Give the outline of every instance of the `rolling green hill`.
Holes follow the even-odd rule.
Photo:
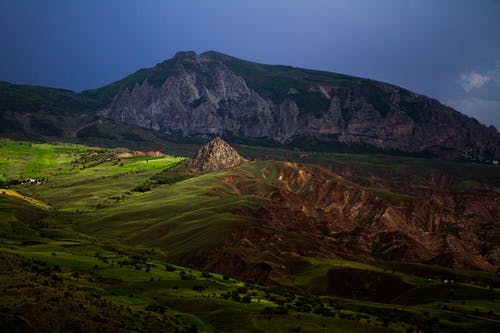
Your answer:
[[[222,241],[234,237],[234,231],[254,226],[253,231],[261,228],[259,220],[252,214],[271,199],[269,195],[276,186],[281,186],[280,163],[265,161],[247,163],[233,170],[174,178],[173,170],[183,159],[171,156],[122,158],[130,150],[102,148],[69,144],[43,144],[3,140],[0,144],[0,169],[4,188],[0,190],[0,284],[2,288],[0,326],[3,330],[44,331],[97,331],[248,332],[319,332],[407,332],[420,330],[445,332],[468,331],[495,332],[500,322],[499,279],[494,273],[455,270],[431,265],[376,261],[345,257],[332,258],[288,257],[287,265],[294,268],[293,276],[276,277],[274,285],[256,283],[257,275],[247,274],[247,281],[210,272],[221,268],[196,260],[200,253],[218,249]],[[234,258],[255,258],[245,267],[256,273],[274,262],[267,260],[269,253],[241,253],[241,247],[224,248],[226,255],[220,264],[233,265],[235,275],[241,276]],[[299,194],[306,189],[290,183],[290,189]],[[143,191],[137,186],[150,181],[151,187]],[[253,182],[254,177],[264,177],[267,181]],[[34,178],[34,183],[22,182],[27,178]],[[360,156],[351,163],[362,164]],[[192,267],[208,267],[204,272]],[[332,156],[338,161],[343,156]]]

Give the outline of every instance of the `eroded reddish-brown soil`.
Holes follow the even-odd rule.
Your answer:
[[[455,268],[494,271],[500,266],[500,228],[497,223],[500,219],[500,190],[493,188],[458,193],[444,190],[448,181],[441,177],[429,181],[437,184],[411,196],[396,197],[390,200],[357,184],[351,182],[323,167],[286,162],[265,164],[259,175],[253,175],[238,169],[230,176],[224,178],[225,185],[208,194],[216,196],[251,194],[266,196],[269,200],[256,211],[248,210],[237,211],[242,215],[251,215],[258,222],[235,226],[230,238],[218,247],[217,253],[209,254],[211,266],[224,273],[261,279],[280,279],[292,276],[296,270],[287,258],[299,257],[329,257],[348,256],[397,261],[431,263]],[[262,266],[245,273],[247,262],[261,262]],[[229,261],[225,250],[230,248],[232,255]]]

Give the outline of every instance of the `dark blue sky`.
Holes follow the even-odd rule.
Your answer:
[[[179,50],[194,50],[198,53],[213,50],[256,62],[290,65],[338,72],[386,81],[435,98],[500,129],[500,1],[496,0],[413,0],[358,1],[310,0],[209,0],[72,0],[1,0],[0,7],[0,80],[80,90],[102,86],[144,67],[150,67],[172,56]]]

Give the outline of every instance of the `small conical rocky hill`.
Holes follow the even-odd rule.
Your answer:
[[[238,154],[236,150],[219,137],[217,137],[204,146],[200,148],[193,158],[188,162],[187,167],[190,171],[205,173],[212,172],[237,166],[246,160]]]

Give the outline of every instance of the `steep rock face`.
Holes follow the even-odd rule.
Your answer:
[[[220,135],[224,132],[235,134],[241,133],[248,137],[269,137],[273,122],[272,114],[269,109],[269,104],[257,94],[247,87],[243,79],[233,74],[226,66],[219,62],[213,62],[208,57],[196,55],[192,52],[183,52],[177,54],[170,62],[164,65],[172,68],[173,75],[169,77],[158,87],[151,85],[147,79],[143,82],[120,92],[107,112],[108,116],[120,121],[161,130],[169,133],[180,134],[187,136],[200,133]],[[251,122],[244,122],[245,118],[254,120]],[[255,121],[261,126],[255,126]]]
[[[217,137],[201,148],[198,151],[192,159],[188,161],[187,166],[188,169],[193,171],[202,173],[218,171],[219,170],[231,168],[239,165],[246,160],[239,155],[232,147],[223,140]]]
[[[407,152],[432,152],[448,158],[467,157],[477,159],[500,159],[500,134],[492,127],[485,127],[475,120],[441,104],[437,101],[389,84],[337,74],[286,67],[254,64],[213,52],[197,55],[193,52],[179,52],[174,58],[156,66],[140,81],[119,91],[105,115],[119,121],[183,136],[204,135],[218,135],[244,139],[273,141],[280,144],[294,142],[314,144],[337,143],[367,145],[387,150],[397,150]]]

